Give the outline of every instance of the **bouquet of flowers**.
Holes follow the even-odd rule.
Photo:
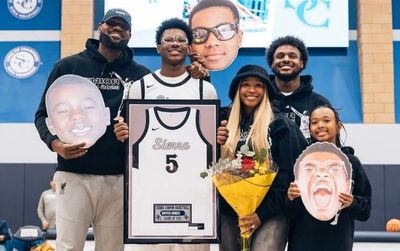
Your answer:
[[[32,248],[31,247],[31,251],[55,251],[55,247],[54,249],[47,241],[45,242],[40,244]]]
[[[267,193],[277,174],[278,170],[269,153],[266,149],[262,149],[257,153],[250,151],[248,145],[243,145],[237,153],[235,158],[231,159],[226,159],[220,158],[217,163],[213,163],[207,171],[201,173],[201,177],[205,178],[210,174],[213,182],[222,196],[235,211],[240,216],[245,216],[254,213]],[[250,251],[250,234],[241,234],[242,247],[242,251]]]

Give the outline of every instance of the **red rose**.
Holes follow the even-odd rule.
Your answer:
[[[241,163],[242,165],[240,171],[248,171],[254,168],[255,166],[255,162],[251,157],[243,156],[241,159]]]

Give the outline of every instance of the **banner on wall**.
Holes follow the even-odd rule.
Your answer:
[[[275,38],[289,34],[299,37],[306,42],[307,47],[348,47],[348,43],[349,39],[348,35],[349,31],[348,23],[349,18],[348,13],[348,0],[280,0],[276,1],[270,1],[269,36],[270,41]]]
[[[43,41],[50,40],[50,41],[59,40],[59,36],[55,39],[47,39],[46,33],[34,36],[26,36],[25,32],[34,31],[51,31],[55,32],[61,30],[61,0],[52,0],[48,1],[42,0],[3,0],[4,4],[0,5],[1,20],[0,25],[0,41],[35,41],[39,40]],[[2,36],[5,31],[15,31],[17,30],[22,32],[20,34],[13,33]]]
[[[55,62],[60,58],[60,42],[0,42],[0,80],[2,78],[0,94],[0,123],[29,123],[33,122],[34,116],[48,78],[48,76]]]
[[[9,10],[10,13],[15,17],[22,20],[26,20],[34,18],[35,16],[39,14],[42,8],[43,0],[27,1],[12,0],[8,0],[7,2],[7,6]]]
[[[287,35],[294,35],[303,39],[308,47],[348,47],[348,0],[265,0],[261,1],[249,0],[230,0],[236,6],[239,11],[240,17],[240,29],[244,31],[241,47],[245,47],[250,48],[254,47],[263,48],[269,45],[271,40],[277,37]],[[132,15],[133,31],[133,38],[128,45],[134,47],[155,47],[155,31],[158,25],[167,18],[177,17],[188,21],[190,12],[199,1],[197,0],[139,0],[135,1],[115,0],[105,0],[105,11],[111,8],[122,8],[128,11]]]
[[[60,59],[60,42],[61,16],[61,0],[52,0],[48,1],[42,0],[4,0],[4,4],[0,5],[1,20],[0,25],[0,75],[1,83],[0,98],[1,102],[0,107],[0,123],[32,123],[37,106],[39,102],[49,74],[55,62]]]

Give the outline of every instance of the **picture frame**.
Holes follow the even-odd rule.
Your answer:
[[[126,116],[129,129],[129,135],[126,148],[126,172],[124,178],[124,242],[128,244],[185,243],[219,243],[220,236],[218,206],[218,202],[215,187],[210,179],[200,177],[200,173],[206,170],[210,164],[218,159],[219,151],[216,141],[216,130],[219,125],[219,100],[126,100]]]

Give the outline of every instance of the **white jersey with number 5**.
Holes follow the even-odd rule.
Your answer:
[[[199,174],[206,169],[211,160],[212,147],[203,136],[200,129],[197,109],[188,107],[178,108],[163,108],[158,106],[146,110],[146,124],[143,134],[132,147],[133,159],[133,183],[147,193],[151,193],[150,200],[146,195],[132,190],[132,201],[138,201],[142,203],[133,203],[132,212],[139,212],[132,215],[135,222],[143,222],[141,229],[133,229],[134,234],[159,236],[171,233],[176,229],[183,234],[203,236],[213,234],[212,222],[205,222],[213,217],[211,211],[212,204],[209,195],[213,189],[208,180],[202,179]],[[187,223],[163,223],[155,224],[154,204],[188,204],[192,205],[191,222],[204,224],[204,229],[194,230],[189,227]],[[204,190],[204,198],[198,197],[194,198],[190,191]]]

